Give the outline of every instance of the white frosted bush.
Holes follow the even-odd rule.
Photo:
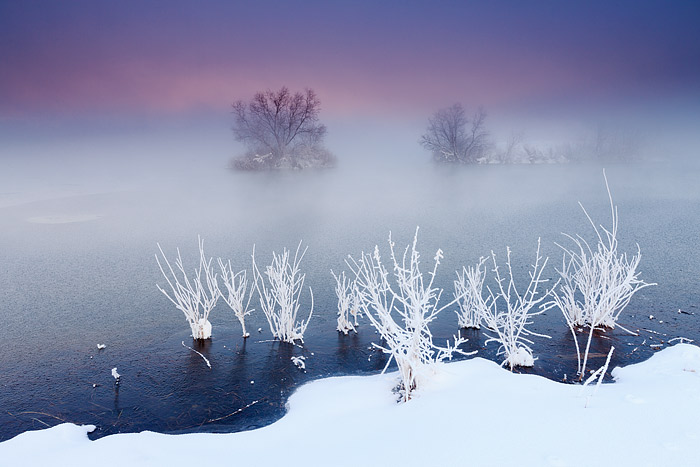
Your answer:
[[[212,259],[206,259],[204,252],[204,241],[198,236],[199,252],[199,266],[194,271],[194,277],[189,278],[183,264],[179,249],[177,249],[177,256],[174,270],[159,244],[157,245],[166,266],[165,270],[157,254],[156,259],[161,272],[170,286],[171,292],[169,293],[158,285],[158,289],[179,309],[183,312],[190,326],[193,339],[207,339],[211,337],[212,327],[208,319],[210,313],[216,304],[220,295],[216,274],[212,266]]]
[[[484,315],[487,311],[487,306],[483,297],[483,286],[486,273],[485,258],[481,257],[477,265],[463,268],[462,272],[457,272],[457,278],[454,282],[455,291],[454,296],[460,308],[456,311],[458,318],[460,328],[471,328],[480,329],[480,325]]]
[[[357,332],[357,303],[355,287],[355,283],[347,278],[343,270],[338,277],[332,270],[331,272],[336,282],[335,292],[338,299],[338,307],[337,330],[344,333],[346,335],[351,331]],[[354,317],[354,322],[349,318]]]
[[[443,309],[455,303],[456,299],[443,306],[438,306],[443,290],[433,286],[437,269],[442,257],[442,251],[438,250],[434,258],[434,265],[426,282],[419,268],[420,258],[416,247],[418,230],[417,228],[412,245],[406,247],[401,260],[395,255],[394,244],[389,234],[389,245],[395,285],[389,283],[389,274],[381,259],[377,245],[372,255],[363,253],[357,261],[351,257],[346,262],[357,278],[355,279],[359,309],[367,318],[385,342],[384,346],[373,343],[375,347],[390,355],[387,367],[392,360],[396,361],[401,379],[400,390],[403,401],[409,400],[413,391],[417,388],[421,379],[429,376],[430,367],[434,364],[450,358],[456,352],[463,353],[456,348],[466,340],[456,337],[453,347],[449,343],[444,348],[434,345],[429,325]]]
[[[532,322],[532,317],[543,313],[544,309],[538,306],[547,296],[549,292],[539,295],[537,289],[546,280],[540,278],[547,263],[547,258],[542,259],[540,255],[540,243],[539,238],[535,262],[529,275],[530,280],[524,292],[520,293],[516,287],[511,264],[511,249],[507,247],[507,257],[506,261],[507,275],[502,276],[495,255],[492,251],[493,270],[497,284],[496,294],[489,287],[489,296],[486,302],[486,311],[483,318],[487,327],[494,332],[495,336],[488,336],[486,343],[495,342],[500,344],[497,354],[506,357],[501,365],[508,365],[511,370],[516,366],[534,366],[534,358],[531,346],[535,343],[528,337],[532,336],[550,338],[550,336],[535,333],[527,328]]]
[[[307,248],[300,252],[301,246],[300,242],[292,260],[289,251],[285,248],[282,254],[273,253],[272,265],[266,266],[263,276],[256,263],[254,248],[252,258],[253,264],[254,286],[258,293],[262,310],[267,318],[273,337],[282,341],[292,343],[296,340],[303,341],[303,336],[313,313],[313,294],[310,286],[311,306],[307,321],[296,321],[301,303],[300,299],[303,288],[305,277],[300,271],[299,265],[306,252]]]
[[[578,360],[578,371],[581,379],[584,373],[594,329],[603,327],[612,328],[618,326],[625,331],[630,332],[617,323],[620,314],[627,305],[635,292],[652,284],[639,279],[638,267],[641,257],[639,245],[636,254],[629,258],[626,253],[618,254],[618,210],[613,200],[604,171],[604,178],[610,204],[611,216],[611,225],[609,229],[602,225],[596,226],[583,205],[579,203],[587,219],[595,231],[597,242],[593,249],[581,235],[572,236],[564,234],[574,243],[570,249],[560,245],[564,253],[561,271],[557,270],[561,278],[559,290],[553,292],[553,298],[549,305],[558,307],[562,312],[573,335],[576,347]],[[579,326],[589,326],[590,331],[582,363],[580,350],[575,330]]]
[[[352,304],[350,308],[350,314],[353,318],[353,325],[356,329],[358,325],[358,316],[362,316],[360,310],[358,303],[358,298],[355,284],[353,282],[352,297]]]
[[[225,262],[219,257],[218,262],[221,272],[221,277],[227,293],[221,295],[222,298],[232,310],[239,321],[242,327],[243,338],[247,338],[250,334],[247,332],[245,324],[245,317],[253,311],[249,307],[253,286],[248,290],[247,272],[244,270],[234,274],[230,260]],[[245,299],[247,293],[248,297],[247,302]]]

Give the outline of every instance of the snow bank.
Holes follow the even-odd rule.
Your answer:
[[[309,466],[332,465],[525,465],[548,466],[604,465],[619,466],[670,465],[681,466],[698,465],[700,436],[700,347],[680,343],[659,352],[648,361],[612,371],[616,382],[604,385],[589,399],[590,388],[554,382],[538,376],[513,374],[482,358],[441,365],[433,378],[408,403],[398,404],[390,389],[397,383],[397,374],[323,379],[303,386],[290,398],[288,414],[275,424],[257,430],[231,434],[164,435],[150,432],[114,435],[90,442],[86,435],[94,427],[64,424],[48,429],[24,433],[0,445],[0,458],[6,465],[170,465],[191,466],[206,460],[217,464],[257,465],[282,465],[294,460]]]

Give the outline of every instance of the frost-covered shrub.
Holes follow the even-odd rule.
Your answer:
[[[617,323],[620,314],[637,291],[652,284],[639,279],[638,267],[641,257],[639,245],[636,254],[629,258],[626,253],[618,254],[618,210],[613,200],[604,171],[604,178],[610,204],[611,216],[611,225],[609,229],[602,225],[596,226],[583,205],[579,203],[584,213],[595,232],[597,239],[596,245],[592,248],[581,235],[572,236],[564,234],[574,243],[570,249],[560,245],[564,253],[561,271],[557,270],[561,278],[559,290],[553,292],[553,298],[549,306],[557,306],[562,312],[571,330],[577,349],[579,373],[583,378],[593,333],[596,327],[613,328],[617,326],[629,332]],[[590,326],[590,331],[582,365],[575,330],[576,326]]]
[[[484,281],[486,274],[485,258],[482,257],[478,263],[474,266],[464,267],[461,273],[457,271],[457,278],[454,282],[455,291],[454,296],[460,308],[456,311],[458,318],[460,328],[471,328],[480,329],[480,325],[484,315],[487,311],[487,306],[482,294]]]
[[[452,305],[456,299],[443,306],[438,306],[443,290],[433,286],[437,269],[442,257],[442,251],[438,250],[435,256],[433,269],[428,275],[427,282],[419,269],[419,254],[416,248],[418,228],[411,246],[406,248],[401,259],[396,256],[392,239],[389,234],[389,245],[395,285],[390,284],[388,272],[381,259],[377,245],[372,255],[363,253],[357,261],[351,257],[346,262],[355,275],[355,279],[359,308],[384,340],[386,346],[372,345],[390,355],[387,367],[394,359],[397,364],[401,380],[400,391],[403,400],[408,401],[422,378],[427,377],[431,365],[452,357],[455,352],[463,353],[456,348],[466,340],[456,337],[453,347],[449,343],[444,348],[434,345],[429,325],[443,309]]]
[[[178,247],[177,256],[174,270],[159,244],[157,245],[166,266],[165,270],[158,256],[156,258],[160,270],[170,287],[172,293],[169,293],[158,285],[158,289],[179,309],[183,312],[191,328],[193,339],[207,339],[211,337],[212,327],[208,319],[210,313],[216,304],[220,295],[216,274],[212,265],[212,259],[206,259],[204,252],[204,241],[198,236],[199,252],[199,266],[194,271],[194,277],[190,279],[185,270]]]
[[[357,332],[357,301],[355,287],[355,283],[347,278],[344,271],[338,276],[332,270],[331,273],[336,281],[335,293],[338,298],[338,307],[337,330],[344,333],[346,335],[351,331]],[[353,317],[354,321],[349,318]]]
[[[290,252],[285,248],[282,254],[273,253],[272,264],[266,267],[263,276],[256,263],[254,249],[252,257],[253,264],[254,286],[258,293],[260,299],[260,303],[274,337],[282,341],[292,343],[296,340],[303,341],[303,336],[313,313],[313,294],[310,286],[311,306],[307,321],[297,321],[297,317],[301,303],[300,299],[303,288],[305,277],[300,271],[299,265],[308,248],[301,251],[301,241],[296,250],[294,258],[290,260]]]
[[[219,257],[218,262],[221,272],[221,277],[227,293],[220,295],[232,310],[242,326],[243,337],[246,338],[250,335],[246,330],[245,321],[245,317],[253,311],[249,307],[253,286],[248,290],[247,272],[244,270],[234,274],[230,260],[225,262]],[[247,293],[249,299],[245,299]]]
[[[486,326],[496,334],[487,339],[486,344],[493,341],[500,344],[497,354],[506,357],[501,365],[508,365],[511,370],[516,366],[533,366],[535,360],[531,346],[533,342],[528,336],[548,338],[551,336],[536,333],[526,328],[533,323],[531,318],[544,312],[542,307],[536,308],[550,293],[538,294],[537,288],[547,279],[540,279],[548,259],[540,256],[540,243],[539,238],[535,262],[529,275],[530,281],[523,293],[519,293],[516,287],[511,266],[511,249],[507,247],[507,257],[506,261],[507,275],[502,276],[495,255],[492,251],[492,258],[497,286],[495,294],[489,287],[489,296],[486,301],[486,311],[483,317]]]

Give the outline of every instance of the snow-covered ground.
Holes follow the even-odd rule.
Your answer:
[[[204,462],[213,465],[283,465],[291,463],[312,466],[343,465],[474,465],[561,466],[586,465],[635,466],[655,465],[700,466],[700,347],[680,343],[659,352],[648,361],[611,371],[616,382],[602,385],[594,395],[594,387],[557,383],[538,376],[513,374],[480,357],[438,367],[433,379],[408,403],[396,404],[397,396],[390,391],[397,381],[396,373],[366,377],[339,377],[315,381],[300,388],[290,399],[288,415],[272,425],[252,431],[229,434],[202,434],[168,435],[149,432],[113,435],[91,442],[86,435],[93,427],[64,424],[48,429],[24,433],[0,444],[0,459],[4,465],[128,466],[177,465],[189,466]]]

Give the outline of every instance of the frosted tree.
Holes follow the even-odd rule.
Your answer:
[[[338,299],[338,307],[337,330],[344,333],[346,335],[351,331],[357,332],[357,303],[355,287],[355,283],[347,278],[344,271],[338,276],[332,270],[331,272],[336,282],[335,292]],[[354,317],[354,321],[350,319]]]
[[[516,366],[534,366],[533,352],[531,347],[534,343],[529,337],[537,337],[550,338],[550,336],[536,333],[527,328],[533,323],[532,318],[544,312],[544,308],[538,307],[550,293],[538,294],[538,287],[547,280],[540,278],[547,263],[547,258],[542,258],[540,254],[540,242],[538,238],[536,258],[529,275],[530,280],[525,290],[521,294],[516,287],[511,264],[511,251],[508,246],[506,264],[507,274],[502,276],[495,255],[492,251],[493,270],[497,286],[495,294],[489,287],[486,311],[483,318],[486,326],[496,334],[487,338],[486,345],[490,342],[496,342],[500,344],[497,354],[506,357],[501,365],[508,365],[511,370]]]
[[[642,255],[637,244],[637,253],[630,258],[626,253],[618,254],[618,209],[613,200],[605,172],[603,173],[611,211],[611,224],[608,229],[601,224],[597,226],[581,203],[579,204],[596,235],[597,243],[593,248],[581,235],[564,235],[572,241],[573,246],[569,248],[559,245],[564,253],[562,267],[558,272],[561,278],[561,284],[558,290],[554,292],[550,306],[556,306],[561,310],[574,337],[578,359],[578,371],[581,379],[584,375],[593,334],[596,328],[613,328],[617,326],[627,332],[631,332],[618,324],[618,318],[633,296],[638,290],[654,284],[645,282],[639,278],[640,272],[636,271]],[[575,327],[589,326],[590,330],[582,362]]]
[[[311,308],[307,320],[298,322],[297,318],[301,304],[300,300],[306,274],[301,274],[299,265],[307,250],[300,251],[302,243],[300,242],[292,259],[290,255],[290,251],[285,248],[282,254],[272,253],[273,259],[271,265],[267,266],[263,274],[257,266],[255,258],[255,247],[252,256],[254,281],[254,287],[259,296],[261,308],[265,315],[274,338],[291,343],[297,340],[303,341],[303,336],[313,313],[313,293],[309,286],[309,291],[311,298]]]
[[[420,138],[420,144],[426,149],[432,152],[434,161],[439,162],[475,163],[485,155],[490,145],[488,133],[485,128],[486,113],[483,108],[479,108],[471,119],[467,117],[464,108],[459,102],[449,107],[438,111],[431,117],[425,134]]]
[[[320,121],[321,102],[313,90],[307,89],[303,92],[291,92],[286,86],[276,91],[269,90],[256,93],[249,102],[238,101],[233,104],[234,121],[233,130],[236,139],[246,145],[249,150],[248,155],[236,160],[234,166],[239,169],[250,170],[269,168],[303,168],[313,166],[320,167],[331,166],[334,162],[334,156],[322,145],[327,129]]]
[[[253,287],[252,283],[249,291],[248,287],[247,272],[244,270],[234,274],[230,260],[225,262],[219,257],[218,262],[221,272],[222,281],[226,289],[226,294],[222,293],[221,297],[228,305],[232,310],[242,326],[243,337],[246,338],[250,335],[246,330],[245,321],[245,317],[255,310],[249,309],[250,302],[252,295]]]
[[[389,273],[383,263],[377,245],[372,254],[362,253],[359,259],[348,258],[347,264],[355,275],[355,279],[359,309],[367,318],[383,339],[385,345],[372,344],[390,356],[386,369],[393,359],[397,362],[401,382],[399,390],[404,401],[409,400],[413,391],[419,386],[421,379],[429,376],[430,367],[434,364],[451,358],[455,352],[466,354],[456,348],[466,339],[456,338],[453,346],[448,343],[445,348],[434,345],[429,325],[443,309],[454,304],[456,299],[442,306],[438,305],[443,291],[434,286],[434,282],[438,266],[442,257],[442,251],[438,250],[434,258],[434,265],[426,282],[419,268],[420,258],[417,248],[417,228],[412,245],[406,247],[401,258],[395,254],[394,243],[389,234],[389,245],[395,285],[390,284]]]
[[[458,317],[460,328],[471,328],[480,329],[480,325],[484,315],[487,311],[487,305],[483,297],[483,286],[486,273],[485,258],[482,257],[475,266],[464,267],[461,273],[457,271],[457,278],[454,282],[455,291],[454,295],[460,308],[456,311]]]
[[[156,259],[161,272],[170,287],[170,293],[158,285],[158,289],[183,313],[190,326],[193,339],[206,339],[211,338],[212,326],[208,319],[210,313],[216,304],[220,295],[217,276],[212,265],[212,259],[207,259],[204,253],[204,241],[198,236],[199,254],[199,266],[194,271],[194,276],[190,279],[184,267],[179,249],[177,249],[177,256],[174,269],[158,243],[157,245],[166,268],[164,268],[157,254]]]

